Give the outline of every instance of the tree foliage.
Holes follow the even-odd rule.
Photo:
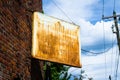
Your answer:
[[[51,79],[54,80],[68,80],[67,77],[68,79],[67,73],[68,75],[67,70],[68,72],[68,67],[65,67],[64,65],[56,63],[51,63],[50,66],[50,71]],[[46,72],[47,68],[47,66],[45,69]],[[45,75],[45,77],[49,77],[47,76]]]

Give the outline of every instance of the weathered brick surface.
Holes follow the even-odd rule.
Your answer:
[[[31,59],[31,50],[32,28],[32,17],[33,11],[38,11],[42,12],[42,1],[40,0],[0,0],[0,80],[14,80],[18,75],[21,79],[22,80],[34,80],[31,77]],[[42,65],[40,65],[41,67],[39,68],[42,68]]]

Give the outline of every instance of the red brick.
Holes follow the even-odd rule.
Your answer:
[[[32,14],[34,14],[30,11],[38,11],[42,12],[42,4],[41,0],[0,0],[0,72],[2,72],[2,76],[0,73],[0,80],[12,80],[19,75],[22,80],[32,80],[31,75],[31,59],[29,58],[33,58],[31,56],[31,46],[32,42],[31,38],[32,32],[31,28],[32,26]],[[41,73],[43,76],[43,70],[41,70]],[[43,65],[41,65],[41,69],[43,68]]]

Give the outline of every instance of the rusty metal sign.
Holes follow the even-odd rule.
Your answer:
[[[72,24],[49,16],[47,16],[43,14],[38,12],[34,12],[33,19],[32,36],[32,55],[33,57],[41,60],[45,60],[53,62],[55,62],[72,66],[81,67],[80,58],[80,53],[79,36],[79,26],[75,25]]]

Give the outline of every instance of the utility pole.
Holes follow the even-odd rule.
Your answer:
[[[111,75],[109,75],[109,80],[111,80]]]
[[[50,70],[51,65],[50,62],[46,62],[46,67],[45,76],[45,80],[52,80],[51,73],[51,68]]]
[[[105,19],[114,18],[114,22],[116,30],[117,31],[112,33],[116,33],[117,39],[117,43],[119,50],[119,54],[120,56],[120,38],[119,33],[118,22],[117,17],[120,17],[120,15],[116,15],[116,13],[117,12],[113,11],[113,16],[104,17],[103,15],[102,19]],[[117,74],[119,62],[119,60],[117,62],[118,63],[117,66],[115,77],[116,77],[115,80],[117,80]],[[110,74],[109,80],[111,80],[110,76],[111,78],[111,76]],[[118,57],[118,59],[119,59],[119,55]]]

